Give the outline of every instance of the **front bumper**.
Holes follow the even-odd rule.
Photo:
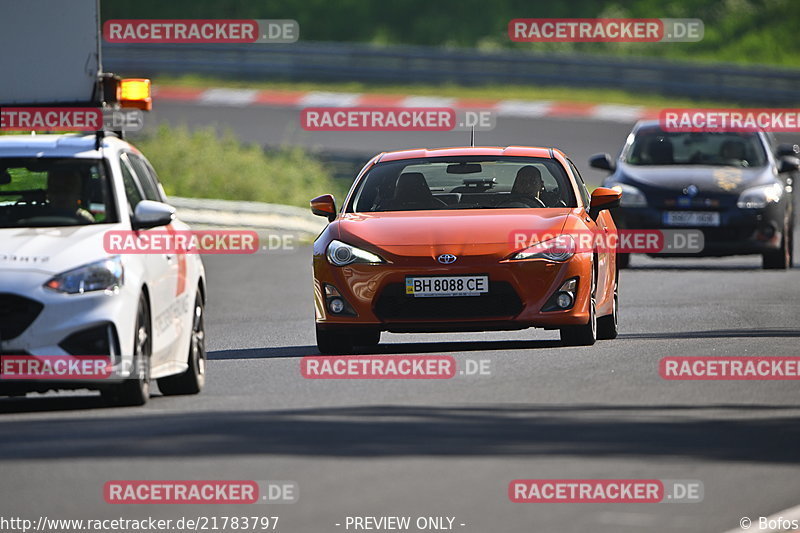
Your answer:
[[[50,278],[49,274],[29,271],[3,270],[0,276],[0,315],[14,312],[13,304],[24,301],[29,311],[10,328],[0,326],[0,357],[15,356],[31,356],[35,357],[104,355],[109,357],[112,365],[110,374],[102,379],[40,379],[18,380],[9,375],[0,375],[0,391],[43,391],[52,389],[99,388],[130,378],[134,370],[132,351],[138,294],[132,287],[124,285],[115,294],[101,291],[82,294],[63,294],[43,288],[43,284]]]
[[[592,264],[592,254],[578,253],[566,262],[560,263],[540,259],[524,261],[505,261],[497,257],[460,257],[458,265],[432,266],[432,257],[404,258],[395,262],[376,265],[355,264],[344,267],[333,267],[321,253],[314,256],[314,285],[316,322],[321,329],[347,326],[377,329],[394,332],[424,332],[510,330],[532,327],[554,328],[588,323]],[[456,276],[460,275],[487,275],[490,283],[488,294],[477,296],[417,298],[404,294],[405,276]],[[541,311],[551,296],[570,278],[579,278],[574,305],[570,309],[545,312]],[[325,284],[333,285],[349,306],[350,314],[335,314],[328,309],[325,293]]]
[[[617,228],[629,230],[674,230],[689,229],[702,231],[704,236],[704,247],[701,252],[688,254],[651,254],[667,256],[717,256],[759,254],[775,250],[780,247],[783,235],[785,210],[780,204],[775,204],[764,209],[742,209],[735,207],[715,210],[720,213],[720,226],[674,226],[664,224],[664,213],[668,211],[681,211],[681,209],[668,207],[616,208],[612,213]],[[684,211],[700,211],[688,208]]]

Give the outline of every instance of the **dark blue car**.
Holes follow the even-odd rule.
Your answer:
[[[761,254],[764,269],[786,269],[792,266],[794,215],[793,181],[798,178],[798,145],[778,144],[770,133],[760,132],[665,132],[656,121],[642,121],[635,126],[616,161],[607,154],[596,154],[589,159],[590,166],[612,172],[602,185],[622,191],[621,206],[613,211],[615,222],[621,229],[698,229],[704,232],[705,246],[700,255],[713,256]],[[619,254],[620,267],[628,266],[629,254]]]

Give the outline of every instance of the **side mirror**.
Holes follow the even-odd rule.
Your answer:
[[[778,168],[778,173],[784,173],[798,171],[800,168],[800,160],[796,157],[784,157],[779,161]]]
[[[132,220],[132,226],[134,230],[150,229],[156,227],[165,226],[171,223],[175,217],[175,208],[165,203],[148,200],[142,200],[136,206]]]
[[[589,164],[591,167],[612,172],[616,171],[616,164],[615,162],[608,153],[600,153],[592,155],[589,159]]]
[[[622,194],[622,193],[613,189],[602,187],[598,187],[592,192],[589,211],[590,216],[594,219],[598,216],[601,211],[613,208],[619,206]]]
[[[331,194],[326,194],[315,198],[310,201],[311,209],[312,213],[315,215],[327,217],[329,222],[335,220],[336,216],[335,198]]]
[[[788,156],[797,157],[800,155],[800,148],[797,144],[785,143],[780,143],[777,147],[775,152],[778,157]]]

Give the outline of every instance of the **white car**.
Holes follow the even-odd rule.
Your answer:
[[[201,391],[205,382],[204,308],[206,296],[204,267],[199,255],[178,253],[108,254],[103,237],[110,231],[160,232],[189,230],[165,201],[165,194],[151,165],[133,145],[111,136],[68,134],[0,136],[0,356],[21,356],[42,361],[53,355],[69,360],[71,356],[110,356],[110,374],[103,379],[12,379],[0,363],[0,395],[23,395],[27,392],[85,388],[99,390],[105,399],[117,404],[140,405],[149,399],[151,378],[156,380],[162,394],[192,394]]]

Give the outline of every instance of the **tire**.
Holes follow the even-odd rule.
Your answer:
[[[618,277],[615,281],[613,299],[613,305],[612,314],[597,318],[597,339],[602,340],[606,340],[615,339],[618,335]]]
[[[339,355],[352,353],[353,349],[353,340],[350,334],[345,331],[333,329],[321,329],[317,323],[316,328],[316,340],[318,349],[320,353],[328,355]]]
[[[785,270],[792,267],[793,255],[793,227],[785,223],[780,249],[762,254],[762,268],[769,270]]]
[[[190,346],[187,360],[188,364],[187,370],[180,374],[157,379],[159,389],[165,396],[198,394],[204,387],[206,379],[207,357],[204,341],[205,337],[204,322],[204,307],[201,295],[198,291],[195,299]]]
[[[595,269],[592,278],[592,283],[590,290],[589,320],[587,324],[578,326],[569,326],[560,328],[560,337],[563,344],[569,346],[589,346],[595,344],[597,337],[597,333],[598,323],[596,313],[596,280],[597,274]]]
[[[618,269],[625,269],[629,268],[630,263],[630,259],[631,253],[617,253],[617,265]]]
[[[152,353],[152,328],[150,316],[150,310],[146,296],[143,292],[140,297],[136,315],[133,355],[134,365],[132,372],[137,377],[127,379],[120,384],[101,390],[101,396],[106,403],[119,406],[142,406],[149,400],[150,392],[150,357]]]

